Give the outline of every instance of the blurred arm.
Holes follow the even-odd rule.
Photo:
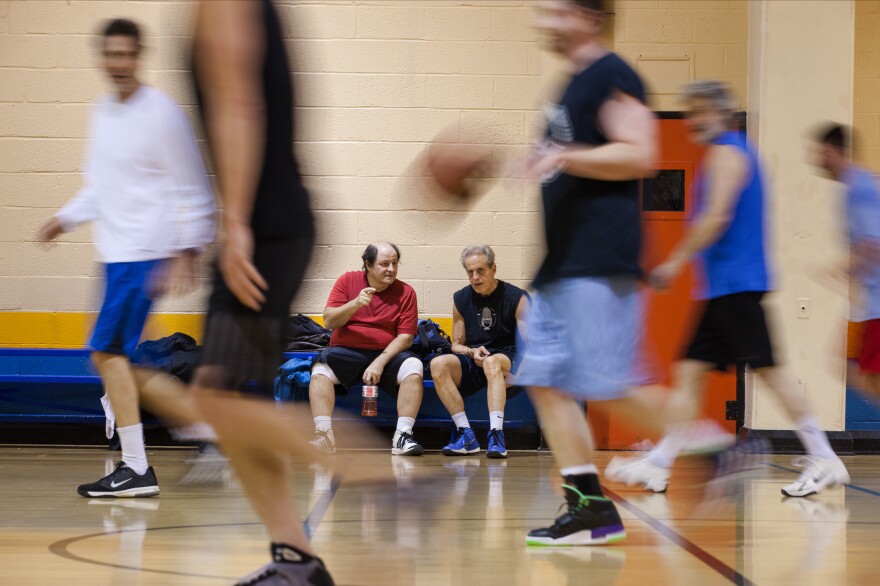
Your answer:
[[[64,232],[72,231],[82,224],[96,219],[98,213],[97,204],[97,195],[94,185],[94,172],[95,160],[94,145],[95,141],[94,130],[93,122],[83,164],[83,186],[75,196],[54,215]],[[94,111],[92,115],[94,121]]]
[[[709,149],[706,158],[706,170],[708,181],[708,186],[705,211],[701,214],[671,255],[670,260],[681,264],[686,262],[698,253],[718,240],[727,228],[732,218],[732,210],[739,194],[748,179],[748,163],[745,156],[735,147],[719,145]]]
[[[637,179],[653,173],[657,156],[657,123],[653,114],[642,102],[627,94],[617,91],[614,96],[603,105],[599,112],[599,125],[609,142],[603,146],[593,147],[576,144],[566,148],[556,155],[557,162],[565,165],[566,174],[608,181],[621,181]]]
[[[206,131],[211,141],[212,155],[216,167],[220,196],[223,203],[223,220],[225,225],[249,226],[265,145],[265,99],[262,93],[260,79],[260,65],[265,52],[265,41],[259,22],[260,3],[212,0],[201,2],[196,37],[196,57],[199,76],[202,83],[206,117]]]
[[[174,251],[179,252],[183,251],[202,252],[213,240],[214,235],[216,204],[195,139],[188,121],[182,110],[175,106],[161,121],[160,135],[167,171],[171,177],[172,190],[170,204],[175,211],[172,217],[174,234],[172,238]]]

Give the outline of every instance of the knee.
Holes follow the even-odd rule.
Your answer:
[[[402,364],[398,372],[397,379],[398,385],[402,384],[406,381],[413,385],[417,384],[421,387],[423,376],[424,366],[420,358],[408,357]]]
[[[503,359],[498,357],[501,355],[494,355],[486,358],[483,362],[483,368],[484,372],[488,378],[494,377],[503,376],[505,372]]]
[[[331,391],[334,384],[341,384],[332,370],[327,364],[321,363],[317,363],[312,367],[311,376],[309,384],[309,392],[311,396],[314,393],[325,393],[329,390]]]
[[[99,351],[94,351],[94,350],[90,352],[89,357],[91,362],[95,367],[99,368],[110,359],[115,355]]]
[[[440,356],[433,359],[430,363],[430,371],[434,379],[441,378],[449,375],[450,371],[449,360],[452,359],[458,360],[453,356]]]
[[[188,394],[192,401],[193,406],[202,414],[211,403],[211,398],[214,393],[206,387],[198,384],[198,381],[194,381],[193,386],[188,390]]]

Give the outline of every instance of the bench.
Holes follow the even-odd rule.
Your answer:
[[[88,350],[82,349],[20,348],[0,348],[0,423],[70,423],[103,424],[104,416],[99,400],[103,392],[101,380],[90,363]],[[508,401],[505,410],[505,429],[537,429],[537,418],[525,392],[514,392]],[[434,382],[427,379],[424,383],[425,391],[418,419],[418,426],[451,427],[451,419],[434,390]],[[488,427],[488,410],[484,392],[465,398],[466,410],[475,427]],[[380,390],[377,416],[370,421],[381,426],[394,426],[397,417],[395,397]],[[361,398],[359,384],[337,398],[338,417],[346,417],[343,411],[353,414],[347,416],[360,418]],[[285,353],[286,358],[311,358],[317,353],[309,352]]]

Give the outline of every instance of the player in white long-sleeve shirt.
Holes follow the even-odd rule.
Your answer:
[[[122,449],[122,460],[111,475],[77,489],[83,497],[154,496],[159,492],[156,476],[147,461],[139,409],[140,404],[177,424],[193,424],[198,420],[183,392],[183,387],[155,371],[131,366],[130,357],[138,344],[152,301],[164,292],[190,285],[195,258],[213,239],[216,205],[189,122],[180,107],[160,90],[140,83],[136,78],[141,34],[135,23],[120,18],[109,23],[104,30],[104,66],[117,91],[99,100],[92,109],[90,136],[84,168],[84,186],[78,194],[41,228],[40,238],[47,241],[90,221],[99,259],[107,272],[104,299],[89,345],[92,360],[100,372],[115,416]]]

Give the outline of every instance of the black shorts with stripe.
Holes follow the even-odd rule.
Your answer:
[[[310,234],[290,239],[256,240],[253,258],[254,265],[269,285],[265,293],[266,299],[259,313],[244,306],[229,289],[215,264],[213,278],[213,291],[210,297],[200,366],[199,383],[216,389],[239,390],[245,382],[254,383],[263,390],[270,391],[279,366],[283,363],[283,350],[286,339],[291,304],[301,284],[311,256],[313,238]]]

